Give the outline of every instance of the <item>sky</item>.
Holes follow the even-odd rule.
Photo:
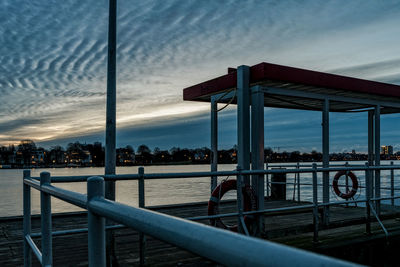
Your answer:
[[[140,144],[168,149],[174,146],[191,148],[210,146],[210,105],[206,103],[186,102],[182,101],[182,89],[224,74],[228,68],[267,62],[391,83],[400,84],[400,1],[315,1],[311,0],[297,1],[181,0],[157,1],[118,0],[117,61],[117,147],[131,145],[136,149]],[[30,139],[47,148],[57,144],[64,146],[70,142],[104,142],[107,57],[108,0],[1,0],[0,8],[0,145],[16,143],[23,139]],[[265,108],[265,145],[280,150],[321,151],[321,112],[315,112]],[[365,152],[367,144],[367,115],[363,113],[349,114],[330,113],[331,152],[355,151]],[[219,114],[220,125],[219,148],[230,148],[236,143],[236,106],[230,106]],[[395,151],[400,150],[400,115],[384,115],[382,119],[381,145],[393,145]]]

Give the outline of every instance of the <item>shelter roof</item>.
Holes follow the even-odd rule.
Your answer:
[[[250,67],[250,87],[258,85],[265,92],[264,97],[264,105],[270,107],[275,107],[314,110],[322,110],[323,101],[326,97],[330,99],[330,111],[345,112],[358,111],[370,108],[380,104],[383,108],[381,113],[395,113],[400,112],[400,86],[391,84],[326,73],[262,62]],[[189,87],[183,90],[183,100],[210,102],[212,96],[225,94],[236,89],[237,77],[237,73],[236,69],[229,69],[227,74]],[[233,94],[232,99],[222,98],[217,102],[229,102],[236,103],[236,99]]]

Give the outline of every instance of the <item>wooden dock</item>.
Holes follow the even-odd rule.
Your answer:
[[[331,220],[329,226],[325,227],[321,226],[318,243],[313,243],[313,219],[311,210],[304,210],[300,212],[284,213],[277,213],[265,216],[265,234],[263,238],[288,245],[367,264],[393,266],[390,261],[394,261],[389,254],[391,247],[397,247],[398,242],[397,238],[400,234],[400,224],[397,218],[400,214],[397,209],[383,209],[382,215],[383,223],[391,235],[388,240],[377,222],[372,223],[373,235],[365,235],[365,209],[358,207],[341,207],[331,207]],[[216,266],[217,264],[181,249],[147,236],[146,253],[146,265],[151,266]],[[0,266],[21,266],[23,262],[22,235],[22,217],[17,217],[0,219]],[[87,237],[86,233],[63,236],[53,236],[53,256],[54,266],[88,266]],[[131,229],[120,229],[115,231],[116,235],[116,258],[120,266],[139,266],[139,256],[138,233]],[[163,213],[184,218],[195,216],[207,215],[207,203],[187,204],[152,207],[152,209]],[[86,228],[87,224],[86,212],[59,214],[53,215],[53,231]],[[273,201],[265,200],[265,208],[272,208],[283,207],[306,204],[290,201]],[[376,249],[374,244],[381,248],[381,242],[385,248],[386,257],[385,261],[371,257],[367,250]],[[40,216],[32,216],[32,232],[40,232]],[[223,202],[223,212],[235,211],[235,203],[231,201]],[[33,255],[33,266],[39,266],[38,262]],[[34,238],[35,242],[40,246],[40,238]],[[223,220],[228,222],[235,222],[235,218]],[[208,219],[200,222],[208,224]],[[364,243],[368,249],[362,249]]]

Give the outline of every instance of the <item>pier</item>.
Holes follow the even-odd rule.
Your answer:
[[[90,238],[101,238],[101,232],[114,231],[114,260],[123,266],[147,265],[152,266],[176,265],[197,266],[234,265],[235,260],[227,259],[225,255],[236,256],[240,261],[237,265],[245,265],[252,262],[259,266],[268,259],[272,265],[276,264],[291,265],[291,260],[281,262],[279,258],[271,258],[271,253],[289,253],[293,256],[304,257],[304,264],[321,264],[328,263],[334,266],[352,266],[350,264],[321,256],[328,255],[363,264],[374,264],[373,260],[379,260],[377,266],[382,263],[395,266],[392,257],[371,258],[368,250],[384,249],[391,252],[398,240],[399,230],[398,217],[400,213],[396,205],[380,204],[380,216],[376,213],[372,202],[377,200],[370,198],[368,194],[355,200],[335,201],[324,204],[318,201],[318,188],[322,172],[344,170],[360,173],[365,172],[364,180],[369,181],[372,172],[376,169],[383,171],[388,170],[395,176],[400,167],[395,165],[373,167],[365,166],[355,166],[319,168],[314,163],[310,169],[306,164],[302,168],[272,169],[249,171],[235,171],[147,174],[140,168],[138,174],[106,175],[102,177],[72,176],[52,176],[45,172],[39,177],[30,177],[29,171],[24,171],[24,230],[22,235],[21,226],[21,218],[2,220],[1,224],[3,233],[2,244],[4,256],[2,266],[13,266],[30,256],[34,265],[43,260],[44,250],[52,257],[47,259],[55,266],[73,263],[73,265],[92,266],[91,254],[95,249],[106,252],[97,246],[105,243],[105,239],[91,245]],[[194,177],[201,179],[216,175],[220,176],[238,176],[253,174],[266,174],[267,184],[271,186],[263,202],[264,210],[240,210],[240,204],[234,200],[220,200],[220,213],[210,216],[207,203],[190,203],[175,205],[152,207],[145,207],[145,181],[151,179],[164,179]],[[137,180],[139,185],[139,205],[147,209],[131,207],[99,197],[90,197],[94,181],[98,183],[104,180],[120,181],[129,180]],[[41,218],[30,216],[30,188],[41,190],[42,207],[51,207],[50,198],[45,199],[45,194],[50,195],[86,209],[93,207],[93,212],[112,218],[115,223],[106,227],[102,222],[99,226],[90,213],[51,215],[51,210],[42,208]],[[307,176],[312,173],[313,198],[315,202],[292,200],[287,196],[279,200],[273,192],[274,185],[287,188],[299,184],[288,181],[284,183],[273,181],[272,174],[293,174],[303,187],[309,186]],[[263,215],[262,230],[258,228],[259,220],[255,217],[252,225],[244,224],[247,231],[240,235],[227,230],[218,230],[214,227],[207,227],[203,229],[200,225],[209,225],[210,219],[221,218],[225,224],[237,224],[243,216],[258,216]],[[69,191],[55,186],[60,182],[81,182],[88,181],[88,195]],[[321,223],[325,205],[330,207],[330,224]],[[274,248],[276,243],[288,245],[304,250],[294,251],[285,246]],[[400,198],[396,194],[391,197],[380,197],[380,201]],[[254,250],[267,251],[263,254],[254,255]],[[250,248],[237,250],[237,246]],[[202,224],[193,224],[188,221],[196,221]],[[246,234],[257,235],[250,239]],[[216,241],[218,249],[208,250],[215,246]],[[174,218],[183,218],[187,220],[181,221]],[[368,187],[363,186],[365,191],[369,192]],[[399,188],[393,188],[393,192],[397,192]],[[355,205],[365,203],[365,207]],[[93,231],[93,227],[103,228]],[[25,258],[21,257],[25,248]],[[23,237],[26,245],[22,246]],[[226,239],[232,240],[226,243]]]
[[[325,229],[320,231],[318,244],[313,242],[313,226],[312,213],[310,209],[305,209],[294,212],[273,212],[265,217],[265,232],[263,238],[276,242],[345,259],[379,266],[384,263],[394,266],[397,261],[389,257],[381,257],[374,260],[370,250],[379,248],[370,244],[382,244],[385,248],[388,241],[382,229],[376,221],[372,223],[372,235],[365,235],[365,213],[363,208],[340,206],[331,208],[331,225]],[[77,212],[76,213],[58,214],[53,215],[53,242],[54,266],[88,266],[87,231],[68,235],[66,231],[76,229],[87,229],[87,212]],[[218,266],[215,262],[211,261],[153,238],[147,237],[145,258],[146,266]],[[0,243],[1,248],[0,266],[23,266],[22,217],[15,217],[0,220],[1,232]],[[116,250],[118,262],[121,266],[140,266],[139,233],[129,228],[124,228],[115,231],[116,237]],[[152,207],[151,210],[183,218],[188,218],[207,214],[207,203],[187,204]],[[400,218],[400,210],[394,210],[389,208],[383,210],[382,218],[384,223],[391,235],[389,242],[393,244],[399,238],[400,232],[399,222],[396,218]],[[293,201],[273,201],[265,199],[265,208],[272,209],[310,204]],[[32,233],[40,233],[40,216],[32,216]],[[224,211],[233,213],[236,209],[236,203],[232,201],[222,201]],[[40,266],[39,262],[34,258],[32,266]],[[236,223],[233,218],[225,220],[228,223]],[[40,236],[33,239],[40,245]],[[198,222],[208,224],[209,220],[202,220]],[[357,254],[354,250],[365,251]],[[353,255],[349,251],[349,247],[353,250]],[[344,250],[348,250],[346,254],[342,254]],[[386,252],[386,256],[391,254]]]

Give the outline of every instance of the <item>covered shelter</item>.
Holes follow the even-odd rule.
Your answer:
[[[217,78],[188,87],[183,90],[183,99],[187,101],[211,102],[211,149],[213,154],[211,158],[211,171],[217,171],[217,155],[218,145],[217,134],[218,128],[217,103],[232,103],[237,104],[237,123],[238,167],[243,170],[252,170],[264,169],[264,107],[322,111],[322,141],[323,167],[329,167],[329,112],[365,112],[368,117],[368,165],[380,166],[380,119],[382,114],[400,113],[400,86],[396,85],[297,68],[262,62],[253,66],[240,66],[236,69],[229,68],[228,73]],[[264,203],[264,175],[254,175],[250,178],[242,177],[245,184],[251,184],[257,195],[257,209],[262,210]],[[329,172],[323,172],[323,203],[329,203]],[[380,170],[375,170],[374,193],[375,197],[380,198]],[[325,206],[323,216],[323,223],[329,224],[329,207]],[[211,177],[211,191],[216,187],[217,181],[216,177]],[[377,202],[376,209],[379,215],[379,202]]]

